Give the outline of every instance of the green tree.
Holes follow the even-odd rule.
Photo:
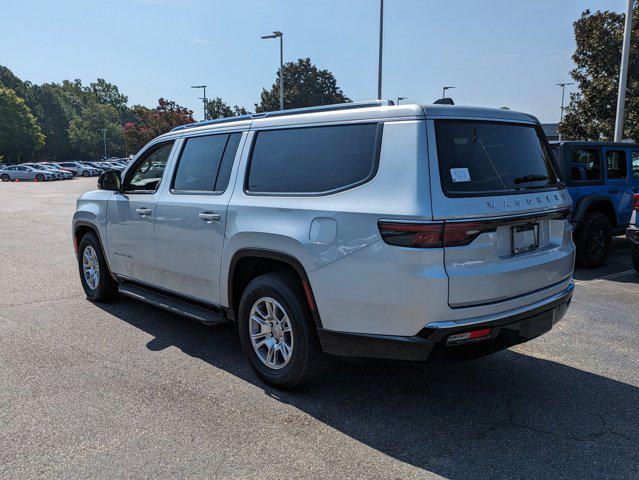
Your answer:
[[[311,63],[310,57],[293,62],[285,63],[283,67],[284,73],[284,105],[286,109],[343,103],[351,101],[337,85],[337,81],[332,73],[326,69],[321,70]],[[269,90],[263,89],[261,95],[261,102],[255,105],[256,112],[262,112],[279,110],[280,106],[279,97],[280,92],[279,79],[282,71],[278,70],[275,82]]]
[[[207,102],[207,113],[209,119],[215,119],[231,117],[249,114],[250,112],[243,107],[236,106],[231,107],[223,101],[220,97],[215,97],[217,98],[212,99]]]
[[[70,143],[75,155],[92,159],[100,159],[103,155],[103,134],[102,129],[106,129],[107,151],[108,155],[123,155],[125,151],[125,140],[117,109],[113,105],[93,103],[83,108],[80,115],[74,116],[69,125],[69,135]]]
[[[570,102],[566,109],[563,122],[558,126],[565,139],[612,139],[614,135],[614,127],[619,79],[619,73],[625,15],[609,11],[595,11],[586,10],[574,24],[576,48],[572,58],[576,66],[571,72],[571,76],[578,83],[579,91],[570,95]],[[639,14],[635,13],[633,20],[625,110],[624,137],[639,140]],[[635,4],[635,11],[639,10],[639,0]]]
[[[8,163],[16,163],[32,159],[36,151],[44,145],[44,136],[24,100],[17,95],[13,90],[0,87],[0,153]]]
[[[126,149],[127,153],[132,153],[136,152],[152,139],[160,135],[169,131],[174,127],[194,122],[192,111],[173,102],[160,97],[157,108],[152,109],[139,105],[133,106],[132,113],[133,121],[127,122],[124,126],[124,135],[126,143]]]
[[[32,85],[32,94],[31,109],[37,119],[38,124],[45,136],[45,143],[39,154],[40,157],[49,160],[63,160],[69,158],[71,147],[68,130],[72,116],[72,111],[60,89],[54,84]]]

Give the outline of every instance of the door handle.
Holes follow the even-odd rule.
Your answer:
[[[144,207],[140,208],[136,208],[136,213],[137,213],[142,216],[146,216],[151,214],[151,209]]]
[[[609,193],[614,194],[619,193],[619,190],[615,189],[611,189],[610,188]]]
[[[207,212],[202,212],[198,213],[198,217],[205,221],[206,223],[210,223],[214,221],[219,221],[221,217],[219,213],[217,213],[206,211]]]

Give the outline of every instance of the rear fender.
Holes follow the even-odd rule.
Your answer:
[[[617,226],[617,220],[614,206],[610,197],[603,195],[587,195],[580,199],[575,208],[571,219],[572,223],[577,223],[582,221],[588,211],[593,210],[599,211],[606,214],[610,219],[613,227]]]

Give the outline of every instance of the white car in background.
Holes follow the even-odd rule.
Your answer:
[[[52,173],[54,174],[56,178],[61,180],[65,179],[69,179],[73,178],[73,174],[69,172],[46,164],[38,163],[31,163],[27,164],[22,165],[30,166],[36,169]]]
[[[47,181],[56,179],[55,174],[44,170],[37,169],[27,165],[12,165],[0,170],[0,179],[4,182],[19,180],[43,181]]]
[[[90,167],[83,164],[79,162],[69,161],[71,162],[60,162],[57,164],[61,167],[70,168],[76,170],[78,176],[82,176],[87,177],[100,175],[101,171],[95,168]]]

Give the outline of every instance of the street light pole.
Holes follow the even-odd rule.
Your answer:
[[[444,86],[442,92],[442,98],[445,98],[446,96],[446,92],[447,90],[457,88],[453,86]]]
[[[558,83],[557,85],[561,87],[562,91],[561,101],[560,122],[560,124],[563,120],[564,109],[565,87],[567,86],[574,85],[574,82],[566,82],[562,83]],[[559,134],[559,142],[560,140],[561,142],[562,138],[561,132]]]
[[[380,5],[379,28],[379,37],[378,60],[378,81],[377,98],[381,100],[382,98],[382,77],[383,43],[383,26],[384,4],[384,0],[380,0]]]
[[[406,97],[397,97],[397,105],[399,105],[401,100],[404,100],[408,98]]]
[[[106,130],[105,128],[101,129],[101,130],[103,134],[103,140],[104,152],[104,156],[102,156],[106,159],[107,158],[107,154],[106,137]]]
[[[272,39],[279,38],[280,42],[280,73],[279,77],[280,91],[280,110],[284,110],[284,82],[283,59],[283,33],[279,31],[274,31],[272,35],[261,36],[262,39]]]
[[[207,109],[207,103],[206,90],[207,86],[205,85],[200,85],[196,86],[192,86],[191,88],[199,89],[203,89],[203,97],[201,98],[203,101],[203,113],[204,121],[208,120]]]
[[[614,141],[619,142],[623,140],[623,128],[626,90],[628,69],[629,55],[631,34],[631,30],[633,14],[633,6],[634,0],[628,0],[627,11],[625,21],[624,34],[620,72],[617,106],[615,124]]]

